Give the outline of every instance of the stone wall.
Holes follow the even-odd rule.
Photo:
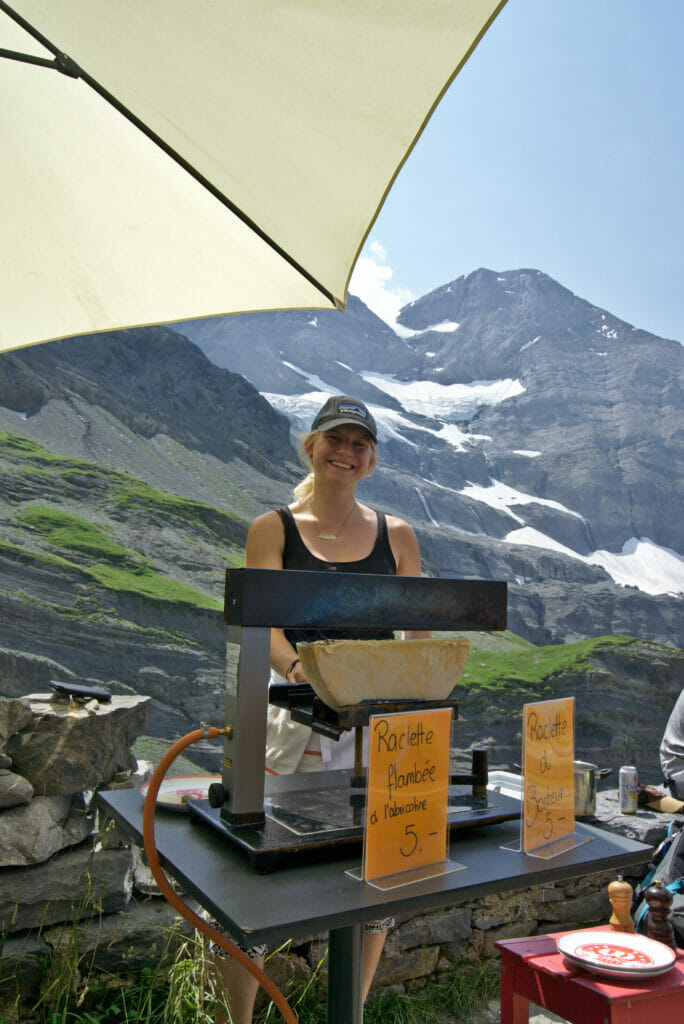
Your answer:
[[[15,1021],[20,1007],[22,1024],[31,1020],[30,1006],[39,996],[49,961],[68,945],[80,965],[81,983],[104,977],[109,985],[129,981],[146,967],[158,965],[163,951],[171,953],[192,931],[157,892],[140,850],[128,842],[112,822],[98,822],[92,799],[94,789],[139,785],[129,747],[144,728],[147,697],[114,697],[109,704],[73,706],[44,696],[0,701],[0,757],[4,757],[0,780],[0,934],[4,939],[0,977],[0,1021]],[[603,872],[563,883],[538,885],[515,893],[496,894],[418,915],[400,917],[387,942],[373,987],[407,991],[421,987],[429,979],[445,980],[454,972],[497,963],[496,939],[605,923],[611,914],[606,887],[616,874]],[[597,810],[600,825],[655,845],[663,835],[670,817],[645,809],[629,819],[619,814],[615,790],[599,795]],[[268,971],[277,983],[298,976],[308,979],[324,958],[326,937],[313,935],[270,959]],[[2,792],[5,800],[24,800],[2,808]]]
[[[90,699],[77,703],[53,694],[38,694],[16,699],[0,699],[0,939],[2,954],[0,969],[0,1021],[11,1021],[18,1011],[15,1004],[37,997],[50,955],[60,941],[60,930],[98,928],[102,934],[103,922],[117,922],[120,930],[129,916],[134,883],[132,850],[123,844],[108,844],[99,830],[93,798],[95,789],[130,781],[137,764],[130,750],[135,738],[146,730],[148,697],[120,696],[103,703]],[[101,937],[99,945],[103,956],[105,947]],[[23,1011],[21,1021],[30,1020]]]

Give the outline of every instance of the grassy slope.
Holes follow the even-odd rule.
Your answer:
[[[243,525],[235,517],[204,504],[159,491],[130,476],[82,461],[58,456],[32,440],[0,431],[0,453],[4,461],[5,494],[14,494],[16,500],[4,506],[10,510],[10,523],[4,523],[6,536],[10,525],[12,538],[0,542],[0,550],[7,556],[25,562],[43,563],[106,590],[137,595],[174,604],[190,604],[202,608],[219,609],[220,600],[173,578],[139,551],[132,550],[117,538],[117,521],[135,516],[152,520],[155,531],[171,524],[174,529],[201,536],[203,542],[216,550],[217,564],[241,564],[242,548],[231,539]],[[30,503],[30,497],[43,493],[54,499],[56,504]],[[65,510],[66,503],[78,509],[78,514]]]
[[[543,693],[547,680],[562,674],[591,670],[590,658],[598,649],[610,646],[617,648],[636,643],[635,639],[627,636],[602,636],[573,643],[538,647],[531,645],[521,649],[493,650],[479,646],[476,640],[471,639],[471,652],[459,685],[469,690],[481,690],[495,693],[510,689],[512,685]]]
[[[38,561],[42,558],[60,565],[67,572],[92,581],[107,590],[124,592],[171,603],[193,604],[202,607],[216,609],[221,607],[219,602],[184,584],[160,575],[149,561],[139,554],[126,549],[114,541],[98,526],[88,520],[55,507],[40,505],[32,505],[23,509],[17,517],[18,522],[25,524],[33,531],[37,545],[47,544],[48,551],[31,551],[31,557]],[[52,551],[59,551],[61,555],[53,556]]]

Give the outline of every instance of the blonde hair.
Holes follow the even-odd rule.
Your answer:
[[[299,459],[305,469],[309,469],[308,475],[293,489],[294,497],[304,504],[310,503],[313,497],[314,485],[314,474],[311,470],[311,459],[307,449],[311,449],[316,439],[323,431],[316,429],[310,431],[300,439],[298,446]],[[369,472],[373,470],[377,462],[377,451],[375,443],[371,438],[371,464]]]

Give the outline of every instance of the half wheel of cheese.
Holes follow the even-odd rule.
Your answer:
[[[470,646],[466,637],[399,640],[333,640],[297,644],[297,652],[310,683],[318,697],[334,710],[368,700],[444,700],[449,696],[464,670]]]

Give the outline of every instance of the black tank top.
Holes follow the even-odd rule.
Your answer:
[[[304,543],[290,509],[285,507],[277,510],[283,522],[285,537],[283,553],[283,568],[295,570],[344,572],[391,575],[396,575],[396,561],[390,546],[385,513],[377,511],[377,534],[374,546],[369,555],[362,559],[352,561],[330,562],[319,558],[311,553]],[[327,631],[323,630],[300,630],[288,629],[284,634],[294,647],[299,642],[311,642],[327,639],[391,639],[394,635],[392,630],[368,630],[364,631],[346,630]]]

